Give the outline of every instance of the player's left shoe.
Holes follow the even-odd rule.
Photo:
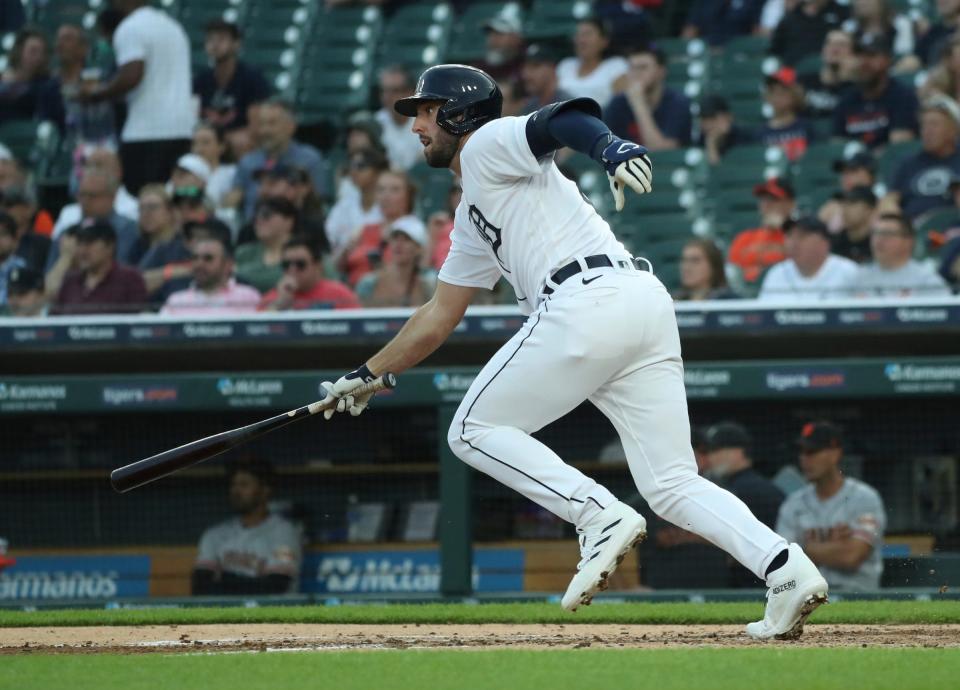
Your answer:
[[[610,576],[629,551],[646,537],[646,520],[626,504],[618,501],[604,509],[588,523],[578,529],[582,557],[575,575],[561,601],[562,607],[569,611],[575,611],[580,605],[589,605],[596,593],[607,588]]]
[[[802,636],[804,623],[814,610],[828,601],[828,585],[815,565],[796,543],[789,545],[787,562],[768,576],[767,602],[764,619],[747,625],[746,631],[752,638],[760,640],[776,639],[781,640],[794,640]]]

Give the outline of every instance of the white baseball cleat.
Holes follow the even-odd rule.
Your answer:
[[[572,612],[582,605],[589,605],[596,592],[607,589],[609,577],[630,550],[646,538],[646,520],[626,504],[618,501],[604,509],[585,525],[577,528],[582,558],[577,567],[578,571],[568,587],[561,601],[562,608]]]
[[[802,636],[804,623],[814,610],[828,601],[828,585],[815,565],[796,543],[789,545],[787,562],[768,576],[767,602],[764,619],[747,625],[746,632],[750,637],[760,640],[776,639],[781,640],[794,640]]]

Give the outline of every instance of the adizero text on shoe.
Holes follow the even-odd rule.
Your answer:
[[[774,639],[783,640],[795,640],[802,635],[805,622],[817,608],[828,601],[828,585],[817,568],[796,543],[788,546],[788,559],[784,565],[771,573],[768,579],[767,604],[763,620],[747,624],[746,633],[755,639],[764,640]]]

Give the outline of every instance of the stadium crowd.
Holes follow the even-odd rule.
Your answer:
[[[239,26],[219,17],[205,24],[206,67],[195,69],[187,33],[174,17],[142,0],[112,0],[98,15],[95,29],[63,23],[52,36],[28,23],[19,0],[4,1],[3,30],[14,36],[0,81],[0,122],[50,123],[71,148],[65,203],[37,192],[30,161],[0,143],[0,310],[13,316],[155,312],[185,317],[276,310],[422,305],[429,298],[448,247],[460,190],[451,176],[443,208],[424,213],[413,173],[422,164],[419,139],[392,105],[413,91],[416,75],[399,62],[380,68],[370,110],[347,113],[337,137],[324,151],[306,141],[296,107],[276,94],[261,65],[243,60],[243,34]],[[556,100],[586,95],[600,103],[610,130],[650,148],[656,170],[659,152],[701,150],[710,166],[720,166],[738,149],[765,147],[798,164],[817,142],[846,142],[844,154],[831,162],[836,190],[813,208],[801,204],[790,178],[761,174],[749,185],[756,200],[755,219],[726,238],[686,231],[671,260],[680,268],[668,285],[679,301],[747,297],[794,303],[856,297],[946,296],[960,288],[960,33],[960,0],[937,0],[935,10],[917,17],[886,0],[744,0],[694,0],[679,34],[685,41],[718,55],[739,36],[767,36],[771,66],[760,79],[766,119],[760,127],[742,121],[725,93],[688,94],[669,80],[671,63],[654,26],[662,0],[597,1],[566,42],[526,37],[520,13],[504,10],[484,23],[487,46],[480,66],[501,82],[505,115],[523,115]],[[918,142],[885,177],[878,166],[888,147]],[[408,2],[370,2],[389,14]],[[500,287],[487,300],[508,303],[514,298]],[[559,152],[557,162],[575,178],[568,152]],[[926,221],[933,213],[944,219],[933,231]],[[328,0],[328,8],[352,3]]]

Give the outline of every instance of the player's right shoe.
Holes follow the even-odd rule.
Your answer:
[[[585,525],[577,528],[582,556],[578,569],[561,601],[562,608],[572,612],[582,605],[589,605],[596,592],[607,589],[609,577],[631,549],[646,537],[646,520],[626,504],[618,501],[604,509]]]
[[[776,639],[781,640],[794,640],[802,636],[804,623],[814,610],[828,601],[828,585],[815,565],[796,543],[789,545],[787,562],[768,576],[767,602],[764,619],[747,625],[746,631],[752,638],[760,640]]]

